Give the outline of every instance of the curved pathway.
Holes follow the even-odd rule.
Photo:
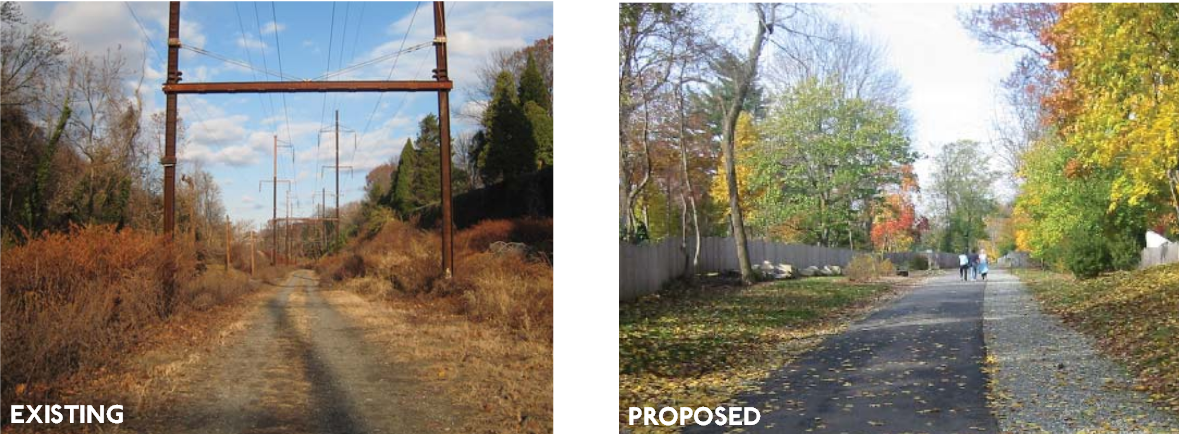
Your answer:
[[[763,416],[756,426],[744,427],[746,432],[887,433],[967,433],[998,432],[998,427],[987,406],[986,389],[987,380],[983,368],[985,353],[983,338],[983,282],[961,282],[956,273],[932,278],[908,294],[879,310],[776,373],[755,392],[738,397],[738,405],[758,406]],[[717,432],[719,427],[690,425],[685,432]]]

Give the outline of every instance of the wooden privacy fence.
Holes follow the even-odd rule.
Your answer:
[[[687,240],[686,248],[681,246],[681,238],[673,237],[657,242],[636,245],[620,241],[619,260],[619,300],[629,300],[658,291],[664,284],[684,274],[694,248],[694,239]],[[863,252],[855,250],[773,242],[764,240],[749,240],[747,244],[751,264],[760,264],[767,260],[775,265],[785,263],[799,269],[811,266],[821,267],[831,265],[846,267],[854,255]],[[719,272],[738,269],[736,247],[732,238],[707,237],[702,239],[697,273]],[[957,255],[935,252],[935,263],[942,268],[957,268]],[[896,265],[908,264],[912,257],[925,254],[914,252],[885,254]]]
[[[1141,268],[1147,268],[1153,266],[1179,262],[1179,243],[1166,243],[1158,247],[1150,248],[1144,248],[1141,253]]]

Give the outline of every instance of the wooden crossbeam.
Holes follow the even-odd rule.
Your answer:
[[[315,93],[338,92],[387,92],[392,91],[415,92],[428,92],[447,91],[453,88],[453,81],[418,80],[416,81],[305,81],[283,82],[276,81],[266,82],[214,82],[192,83],[166,83],[163,88],[165,94],[199,94],[222,93]]]

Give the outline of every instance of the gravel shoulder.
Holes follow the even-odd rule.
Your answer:
[[[1133,377],[1117,364],[1103,357],[1096,351],[1092,339],[1063,325],[1059,319],[1041,311],[1038,304],[1016,277],[1002,270],[993,270],[986,286],[984,309],[984,335],[989,354],[988,360],[991,382],[991,404],[1003,432],[1018,433],[1130,432],[1147,433],[1179,433],[1179,420],[1151,406],[1146,395],[1133,389]]]

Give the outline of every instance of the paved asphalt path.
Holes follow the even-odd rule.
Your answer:
[[[998,433],[996,421],[987,408],[986,377],[982,369],[985,356],[982,315],[984,286],[983,282],[962,282],[955,273],[933,278],[903,297],[882,308],[774,374],[757,391],[737,397],[737,405],[758,407],[763,415],[758,425],[744,427],[745,432],[824,433]],[[689,425],[685,432],[720,432],[722,427]]]

